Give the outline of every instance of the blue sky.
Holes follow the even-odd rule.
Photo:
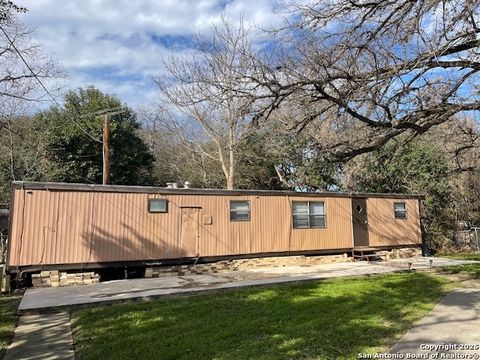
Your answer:
[[[246,26],[257,27],[268,27],[279,21],[279,16],[272,11],[275,6],[276,0],[163,0],[159,1],[139,0],[17,0],[18,4],[26,7],[29,11],[18,16],[25,24],[36,29],[36,40],[43,44],[46,53],[53,55],[68,73],[69,77],[66,82],[66,88],[70,89],[92,85],[107,93],[116,95],[123,101],[132,106],[147,104],[155,100],[156,94],[152,78],[160,76],[165,72],[160,58],[174,52],[190,51],[192,36],[198,33],[207,33],[213,24],[218,24],[222,15],[236,22],[243,15]]]

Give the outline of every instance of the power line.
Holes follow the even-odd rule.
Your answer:
[[[110,115],[115,115],[123,112],[127,109],[123,106],[119,106],[117,107],[109,108],[93,112],[84,114],[78,117],[82,118],[92,116],[99,116],[104,115],[108,113],[110,113]]]
[[[43,89],[49,96],[55,104],[59,107],[61,107],[61,105],[54,97],[39,78],[25,59],[7,33],[4,28],[0,26],[1,31],[5,36],[12,47],[18,55],[24,64]],[[78,128],[88,136],[96,142],[102,143],[104,142],[99,140],[93,136],[79,124],[76,121],[71,115],[67,115]]]

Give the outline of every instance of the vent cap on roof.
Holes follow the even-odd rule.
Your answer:
[[[167,188],[174,189],[178,188],[178,184],[175,182],[167,182],[166,185],[167,183]]]

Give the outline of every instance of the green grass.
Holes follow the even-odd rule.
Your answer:
[[[353,359],[359,351],[372,353],[388,347],[417,320],[424,316],[451,288],[452,282],[441,277],[423,273],[403,273],[383,276],[272,286],[181,297],[171,297],[148,302],[135,302],[78,310],[73,313],[76,349],[81,359],[301,359]]]
[[[464,265],[458,265],[452,266],[442,267],[440,271],[444,273],[451,274],[463,274],[475,279],[480,279],[480,264],[466,264]],[[438,256],[455,259],[469,260],[473,260],[480,261],[480,253],[475,254],[469,253],[446,253]]]
[[[473,260],[480,261],[480,253],[442,253],[437,255],[440,257],[443,257],[448,258],[466,260]]]
[[[13,336],[14,329],[17,321],[17,311],[21,296],[17,295],[7,296],[9,295],[0,295],[0,358],[3,358],[5,352],[8,345],[11,341]]]

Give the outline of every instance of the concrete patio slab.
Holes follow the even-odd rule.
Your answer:
[[[399,342],[390,349],[389,354],[403,354],[404,358],[427,359],[476,359],[480,357],[480,289],[476,288],[472,289],[457,289],[448,295],[425,317],[402,337]]]
[[[73,340],[72,336],[69,316],[67,312],[61,311],[60,312],[31,315],[22,315],[19,319],[19,323],[15,331],[13,341],[7,349],[3,360],[74,360]]]
[[[430,258],[419,257],[381,262],[370,262],[338,263],[305,267],[299,266],[290,266],[270,268],[257,268],[246,271],[237,271],[221,273],[210,275],[198,275],[174,277],[140,279],[118,280],[89,285],[68,287],[46,288],[31,288],[26,291],[20,304],[19,311],[37,311],[56,307],[89,304],[147,297],[154,297],[171,294],[178,294],[218,289],[224,289],[321,279],[389,273],[408,269],[410,263],[412,269],[426,269],[430,267]],[[439,258],[432,258],[432,267],[475,263],[475,261],[454,260]]]

